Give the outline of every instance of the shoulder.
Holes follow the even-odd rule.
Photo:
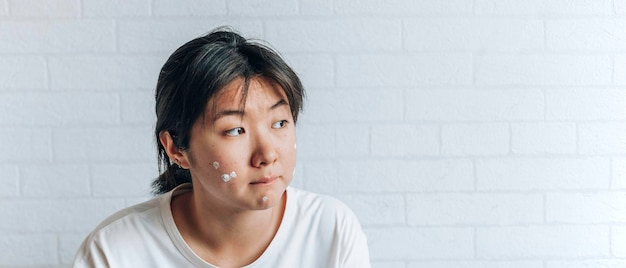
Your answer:
[[[291,200],[294,213],[291,218],[295,224],[293,236],[303,235],[308,242],[305,246],[309,249],[316,247],[318,252],[325,252],[329,255],[325,258],[329,261],[323,266],[332,267],[369,267],[369,255],[366,237],[356,216],[350,208],[341,201],[333,197],[327,195],[317,194],[294,188],[288,188],[288,204]]]
[[[306,225],[311,224],[315,224],[318,228],[322,228],[336,235],[349,232],[361,232],[361,227],[356,216],[348,206],[334,197],[322,194],[318,194],[295,188],[289,188],[288,193],[288,201],[291,197],[292,207],[293,211],[300,224]]]
[[[160,196],[158,197],[129,207],[121,210],[113,214],[106,219],[95,228],[92,234],[115,234],[115,231],[123,230],[131,227],[131,229],[144,227],[146,225],[141,223],[148,223],[152,221],[156,218],[160,218],[160,205],[164,196]]]
[[[150,229],[161,228],[161,221],[160,204],[164,196],[160,196],[151,200],[123,209],[110,216],[98,225],[87,237],[81,245],[75,257],[75,264],[80,263],[94,263],[109,262],[108,258],[126,250],[134,250],[127,247],[132,247],[137,245],[130,245],[129,241],[139,241],[146,232],[154,232]]]
[[[110,226],[114,226],[124,221],[134,219],[140,218],[148,216],[154,212],[159,209],[160,203],[165,196],[166,195],[162,195],[155,198],[146,201],[141,203],[136,204],[118,211],[107,218],[98,225],[95,229],[95,231],[110,228]]]

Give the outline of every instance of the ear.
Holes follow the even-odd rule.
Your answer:
[[[168,131],[162,131],[159,135],[159,140],[163,146],[168,156],[174,163],[178,164],[181,168],[185,169],[189,169],[189,160],[186,152],[177,147],[174,143],[172,137]]]

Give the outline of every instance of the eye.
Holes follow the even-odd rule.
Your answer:
[[[287,125],[288,121],[286,120],[282,120],[275,122],[272,126],[272,128],[277,129],[283,128]]]
[[[229,136],[235,137],[245,133],[245,130],[243,128],[239,127],[225,131],[224,133]]]

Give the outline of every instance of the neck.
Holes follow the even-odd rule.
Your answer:
[[[219,245],[223,245],[240,240],[245,240],[248,238],[258,239],[260,235],[271,232],[272,238],[274,233],[274,226],[277,229],[283,210],[281,205],[262,210],[246,210],[219,204],[216,200],[208,200],[204,198],[202,194],[197,194],[194,192],[190,198],[189,202],[190,208],[190,219],[193,227],[199,234],[204,235],[203,240],[208,241],[214,241]]]
[[[194,252],[208,262],[222,266],[244,266],[256,260],[266,250],[279,228],[285,208],[286,194],[283,195],[277,206],[263,210],[249,210],[235,209],[231,207],[215,205],[219,202],[202,198],[203,194],[195,194],[195,190],[178,197],[172,204],[172,208],[176,224],[184,239]],[[236,260],[242,263],[232,263]]]

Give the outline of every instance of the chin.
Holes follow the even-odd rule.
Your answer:
[[[268,192],[257,199],[257,204],[261,210],[266,209],[268,209],[274,207],[281,202],[282,198],[285,193],[285,188],[283,187],[282,186],[280,190],[276,190],[268,191]]]

